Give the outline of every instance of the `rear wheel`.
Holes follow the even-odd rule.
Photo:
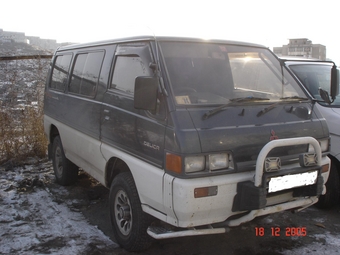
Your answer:
[[[53,142],[52,153],[52,157],[53,167],[57,183],[66,186],[66,185],[70,185],[76,182],[79,168],[65,157],[65,156],[62,144],[59,136],[58,136],[54,138]]]
[[[319,197],[319,201],[315,204],[318,208],[326,209],[336,205],[339,203],[340,195],[340,184],[339,173],[337,167],[332,161],[330,170],[329,177],[326,183],[326,194]]]
[[[122,247],[129,251],[139,251],[147,249],[152,243],[152,238],[147,233],[147,229],[153,218],[142,211],[141,204],[135,184],[132,175],[128,172],[123,172],[118,175],[111,184],[109,202],[110,200],[110,212],[111,222],[116,240]]]

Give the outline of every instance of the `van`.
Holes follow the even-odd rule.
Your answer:
[[[288,68],[304,86],[307,94],[313,101],[318,110],[326,120],[329,128],[331,140],[331,147],[330,154],[328,155],[331,160],[331,165],[329,179],[326,185],[327,190],[325,195],[320,196],[318,203],[316,205],[320,208],[328,208],[333,206],[339,204],[340,194],[340,131],[339,127],[340,119],[340,107],[339,86],[339,81],[335,93],[336,97],[329,101],[327,94],[325,98],[321,97],[326,93],[331,94],[330,87],[332,68],[336,68],[335,62],[329,61],[325,61],[305,59],[300,59],[282,58]]]
[[[109,200],[111,222],[116,241],[128,251],[137,251],[146,249],[154,239],[160,239],[187,236],[224,233],[230,228],[252,220],[256,217],[286,210],[298,211],[316,203],[320,195],[326,192],[325,184],[329,174],[329,131],[325,120],[301,86],[269,49],[261,45],[232,41],[169,37],[143,36],[62,47],[55,52],[48,75],[44,98],[44,128],[49,141],[48,152],[52,161],[57,183],[68,186],[76,181],[79,167],[110,189]]]

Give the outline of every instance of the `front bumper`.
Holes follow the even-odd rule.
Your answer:
[[[172,209],[176,218],[173,222],[175,222],[177,227],[187,228],[218,223],[227,222],[231,217],[235,219],[241,214],[246,216],[240,216],[241,222],[249,221],[258,216],[291,209],[304,208],[310,206],[318,201],[318,196],[325,193],[325,184],[328,178],[329,172],[330,161],[328,157],[322,155],[320,145],[314,138],[308,137],[302,138],[282,139],[269,142],[262,150],[258,158],[255,172],[250,172],[236,173],[225,175],[191,179],[184,179],[174,178],[172,184],[172,198],[171,211]],[[270,150],[276,147],[310,143],[312,144],[318,157],[317,166],[302,167],[297,163],[285,166],[278,172],[268,173],[264,172],[263,164]],[[277,192],[269,193],[266,180],[274,176],[284,175],[292,175],[312,171],[317,171],[317,176],[315,184],[291,188]],[[214,196],[195,198],[194,189],[202,187],[216,187],[217,192]],[[234,226],[237,223],[229,223]],[[234,220],[230,222],[238,222]]]

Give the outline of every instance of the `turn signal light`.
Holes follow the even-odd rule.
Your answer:
[[[180,156],[174,154],[168,153],[166,155],[166,170],[167,170],[180,174],[182,171],[182,160]]]
[[[329,166],[330,168],[329,164],[325,164],[327,165],[323,165],[321,169],[321,173],[324,173],[329,171]]]
[[[216,186],[211,186],[209,187],[195,188],[194,193],[194,197],[197,198],[212,196],[218,195],[217,194],[218,190],[218,187]]]

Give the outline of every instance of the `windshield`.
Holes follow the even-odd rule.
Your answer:
[[[323,101],[319,93],[319,87],[326,91],[330,94],[331,71],[332,65],[326,64],[298,64],[296,65],[290,65],[289,67],[302,83],[314,98]],[[340,98],[338,95],[335,100],[330,106],[340,106]],[[324,105],[329,105],[325,103],[319,102]]]
[[[179,42],[161,42],[160,44],[172,90],[175,100],[178,105],[193,105],[262,102],[262,103],[275,102],[289,99],[305,98],[305,95],[299,86],[292,78],[285,68],[281,69],[279,61],[273,56],[269,50],[263,48],[207,43]]]

